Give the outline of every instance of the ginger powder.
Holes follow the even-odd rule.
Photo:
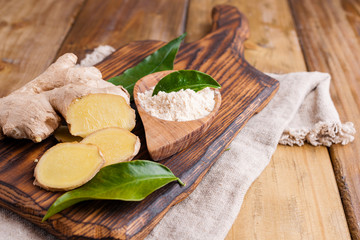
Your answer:
[[[182,90],[175,92],[166,93],[161,91],[156,95],[152,96],[153,89],[146,91],[143,93],[138,93],[138,98],[139,102],[143,109],[151,115],[158,118],[165,120],[172,121],[188,121],[202,118],[206,116],[214,109],[215,103],[214,95],[214,90],[210,88],[204,88],[203,90],[196,92],[190,89]]]

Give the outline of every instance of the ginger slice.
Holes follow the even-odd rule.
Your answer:
[[[118,95],[99,93],[95,94],[90,94],[75,100],[69,105],[66,115],[66,120],[69,125],[70,133],[75,136],[85,137],[91,133],[97,130],[109,127],[120,127],[131,131],[135,126],[135,111],[131,108],[123,97]]]
[[[34,174],[35,178],[34,184],[51,191],[71,190],[84,184],[94,177],[97,172],[98,172],[105,162],[97,146],[89,144],[77,143],[60,143],[47,150],[40,159],[37,165],[36,165]]]
[[[79,137],[80,136],[75,136],[71,135],[67,126],[61,126],[55,130],[53,134],[57,141],[62,143],[69,142],[78,142],[82,141],[83,138]]]
[[[140,146],[140,142],[139,138],[128,130],[116,127],[111,127],[109,128],[101,129],[89,135],[80,142],[83,143],[89,143],[98,146],[105,159],[105,166],[116,163],[132,160],[135,155],[139,152]]]

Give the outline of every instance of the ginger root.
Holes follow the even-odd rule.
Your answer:
[[[111,127],[109,128],[102,129],[92,133],[82,140],[81,143],[85,143],[92,144],[98,146],[105,159],[105,166],[116,163],[132,160],[135,155],[139,152],[140,146],[140,142],[139,138],[128,130],[116,127]]]
[[[56,112],[61,112],[66,120],[66,111],[74,99],[80,98],[92,93],[106,93],[121,96],[129,106],[130,99],[128,92],[120,86],[115,86],[111,83],[102,80],[101,72],[96,67],[79,67],[75,66],[77,58],[74,54],[68,53],[62,56],[43,73],[29,83],[5,97],[0,99],[0,140],[4,135],[18,139],[27,138],[35,142],[39,142],[46,138],[59,126],[61,119]]]
[[[48,136],[58,127],[61,120],[59,116],[58,116],[45,95],[39,94],[20,93],[18,94],[11,94],[4,98],[0,99],[0,135],[4,135],[18,139],[23,138],[28,138],[36,142],[40,142]]]
[[[103,165],[105,162],[97,146],[89,144],[79,143],[60,143],[46,151],[39,161],[35,168],[34,174],[35,178],[34,184],[51,191],[71,190],[84,184],[94,177]]]

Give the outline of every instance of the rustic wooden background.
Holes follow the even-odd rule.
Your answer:
[[[185,32],[189,33],[185,41],[190,42],[198,39],[210,30],[210,13],[213,6],[219,4],[229,4],[235,6],[247,16],[250,24],[251,37],[246,43],[245,58],[260,71],[282,73],[296,71],[319,71],[328,72],[332,75],[331,94],[342,120],[355,122],[355,126],[359,131],[360,106],[360,0],[251,0],[99,0],[0,0],[0,96],[4,96],[33,78],[40,73],[58,56],[66,52],[74,52],[81,58],[89,51],[100,44],[108,44],[117,48],[131,41],[149,39],[168,41]],[[227,239],[351,239],[360,239],[360,149],[359,132],[355,142],[346,146],[336,145],[330,148],[309,146],[297,147],[289,147],[279,146],[267,168],[252,186],[247,194],[239,216],[228,234]]]

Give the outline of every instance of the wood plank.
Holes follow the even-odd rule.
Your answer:
[[[177,183],[170,184],[149,196],[141,202],[124,202],[115,205],[112,201],[90,201],[78,204],[61,212],[45,222],[39,222],[52,202],[60,195],[40,189],[32,184],[34,164],[32,160],[42,155],[44,151],[56,143],[52,137],[38,144],[10,139],[5,140],[0,142],[0,153],[4,158],[1,163],[0,188],[0,205],[7,207],[57,236],[63,239],[72,238],[111,239],[141,239],[151,230],[171,206],[185,198],[199,183],[208,170],[251,116],[266,104],[274,94],[278,86],[277,81],[261,73],[242,60],[244,39],[248,37],[248,28],[246,20],[235,8],[225,6],[216,8],[213,15],[214,25],[212,32],[199,41],[183,45],[178,54],[175,67],[182,69],[187,68],[200,70],[213,76],[222,86],[221,91],[223,105],[213,123],[203,137],[186,149],[162,161],[168,167],[188,185],[181,187]],[[163,43],[158,41],[141,41],[125,46],[97,66],[102,72],[106,72],[105,78],[111,77],[116,74],[106,69],[122,68],[122,71],[134,65],[137,61]],[[143,141],[138,159],[146,159],[148,155]],[[143,139],[144,133],[140,120],[134,132]],[[227,65],[222,64],[226,61]]]
[[[45,0],[25,0],[14,1],[2,0],[0,3],[0,91],[0,97],[4,96],[28,82],[45,70],[53,60],[64,38],[69,30],[74,19],[82,6],[83,0],[67,1]]]
[[[254,183],[246,195],[241,211],[226,239],[349,239],[349,234],[327,149],[323,147],[289,147],[279,146],[274,155],[269,165],[262,174]],[[307,71],[298,41],[287,2],[283,0],[226,1],[216,0],[210,1],[190,1],[187,29],[189,42],[200,37],[209,29],[210,17],[207,13],[213,5],[226,3],[236,6],[248,16],[250,27],[250,39],[246,43],[245,58],[253,65],[264,72],[277,72],[281,73],[295,71]]]
[[[247,195],[238,218],[235,223],[238,227],[233,229],[237,239],[332,239],[336,240],[345,239],[350,239],[349,231],[347,227],[345,218],[333,173],[330,166],[328,153],[324,147],[313,147],[307,144],[301,147],[291,147],[279,146],[273,157],[271,163],[259,178],[251,187],[250,191]],[[326,166],[325,172],[318,170]],[[302,161],[301,166],[298,166],[300,161]],[[253,232],[248,230],[253,228]],[[272,179],[269,185],[269,179]]]
[[[67,52],[73,52],[81,59],[99,45],[110,45],[116,49],[134,40],[157,40],[168,41],[182,34],[184,30],[185,19],[188,0],[172,0],[170,5],[168,0],[154,0],[150,1],[146,0],[126,1],[128,0],[88,0],[73,27],[64,42],[57,56],[59,56]]]
[[[360,121],[360,69],[359,65],[360,61],[360,37],[359,32],[360,2],[351,0],[331,0],[326,2],[306,0],[301,2],[291,0],[290,5],[293,13],[296,26],[307,64],[309,70],[329,72],[332,76],[331,90],[331,94],[340,116],[343,121],[351,121],[355,124],[355,128],[358,130],[353,143],[344,147],[340,145],[335,145],[330,148],[330,152],[338,185],[345,210],[352,238],[355,239],[360,239],[360,157]]]

